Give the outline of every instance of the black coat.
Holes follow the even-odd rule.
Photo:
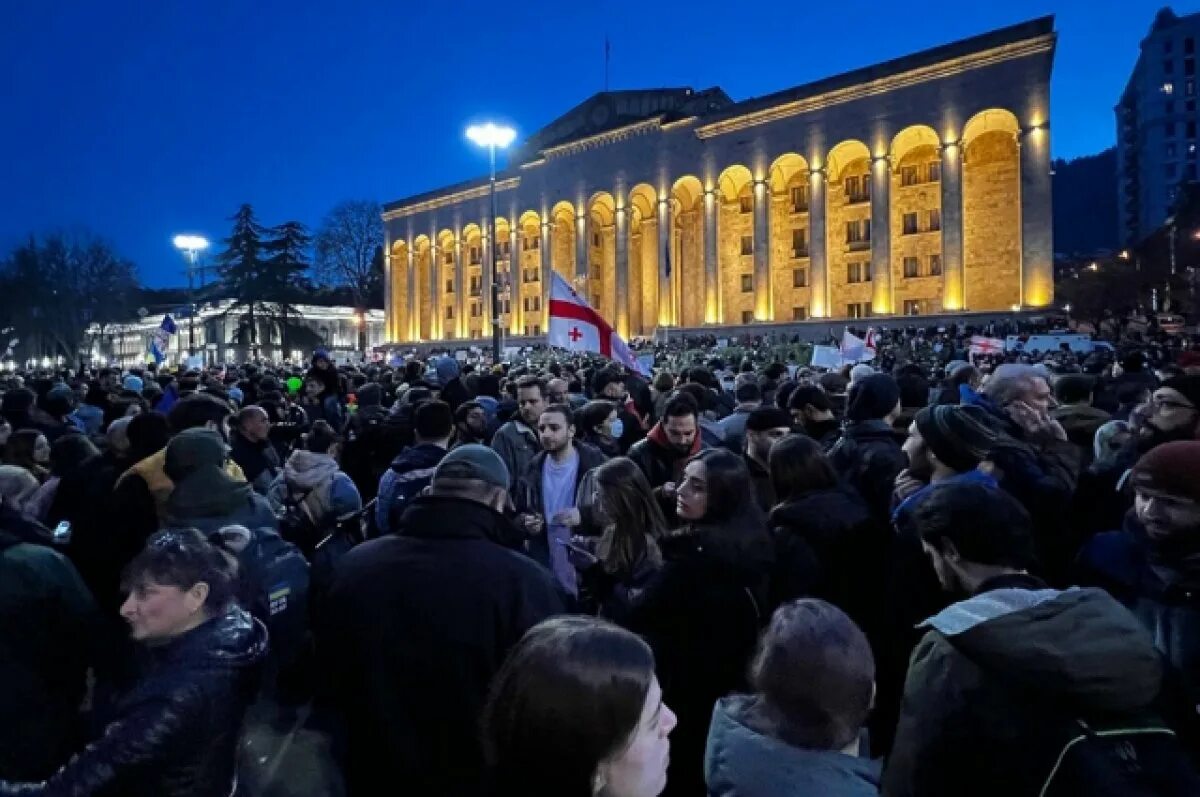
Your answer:
[[[282,467],[278,453],[269,440],[254,442],[247,439],[240,433],[235,431],[230,434],[230,456],[242,470],[247,481],[259,492],[264,494]]]
[[[49,794],[79,796],[103,793],[160,797],[227,797],[233,790],[239,736],[244,712],[256,696],[259,665],[267,651],[267,632],[264,626],[236,607],[160,647],[149,650],[148,668],[136,688],[118,705],[118,717],[78,755],[42,785],[0,783],[0,796]]]
[[[706,734],[716,699],[746,688],[745,671],[759,632],[769,617],[767,582],[771,558],[768,545],[765,555],[736,555],[711,539],[722,531],[699,530],[662,539],[664,563],[626,614],[626,626],[645,638],[654,651],[665,703],[675,712],[680,721],[672,736],[672,751],[666,795],[704,795],[703,764]]]
[[[691,452],[682,454],[673,448],[664,445],[655,440],[653,436],[648,436],[634,444],[628,451],[627,455],[642,471],[652,488],[660,487],[668,482],[678,482],[685,463],[692,456]],[[701,433],[697,429],[697,437]]]
[[[896,476],[908,465],[907,457],[902,450],[897,433],[881,419],[846,423],[841,439],[829,449],[829,458],[840,477],[863,497],[876,520],[881,524],[888,524],[891,501]]]
[[[400,532],[359,545],[340,561],[318,625],[318,651],[327,681],[326,698],[345,731],[345,771],[349,795],[394,794],[401,783],[405,793],[432,795],[475,795],[481,790],[482,756],[477,725],[490,682],[511,646],[533,625],[564,610],[550,572],[508,546],[518,535],[502,514],[470,500],[421,495],[403,513]]]

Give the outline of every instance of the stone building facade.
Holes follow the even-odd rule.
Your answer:
[[[502,290],[501,322],[508,335],[544,335],[550,270],[565,276],[626,337],[674,328],[1045,307],[1053,301],[1049,118],[1049,84],[1056,38],[1049,16],[760,98],[735,103],[720,88],[604,92],[596,95],[532,136],[510,154],[508,169],[496,176],[497,214],[493,249],[488,179],[476,180],[385,205],[387,339],[393,343],[489,337],[492,257]]]

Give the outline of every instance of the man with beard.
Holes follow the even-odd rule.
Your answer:
[[[645,474],[650,485],[659,495],[673,507],[675,502],[675,485],[681,481],[683,469],[688,459],[700,451],[702,446],[697,419],[699,411],[695,400],[688,394],[680,393],[673,396],[664,407],[662,419],[651,429],[646,438],[633,445],[627,455]]]
[[[1128,514],[1122,530],[1096,535],[1079,554],[1079,583],[1101,586],[1128,607],[1153,634],[1155,642],[1179,677],[1186,690],[1188,711],[1193,717],[1200,708],[1200,440],[1165,442],[1140,458],[1130,477],[1135,493],[1134,511]]]
[[[455,412],[455,433],[453,447],[472,444],[487,444],[487,412],[479,401],[470,400],[461,404]]]
[[[516,385],[517,393],[518,414],[503,424],[493,436],[491,446],[504,462],[510,477],[510,489],[515,486],[518,479],[525,471],[540,449],[538,438],[535,429],[538,419],[546,406],[546,383],[535,376],[526,376],[519,379]]]
[[[769,513],[776,503],[776,497],[772,485],[769,464],[769,454],[774,443],[791,433],[791,418],[786,411],[770,406],[762,406],[754,409],[747,414],[744,427],[743,457],[754,485],[757,499],[764,512]]]
[[[1087,484],[1087,492],[1081,491],[1077,502],[1092,508],[1092,527],[1079,530],[1084,536],[1119,527],[1133,500],[1126,482],[1126,475],[1138,458],[1162,444],[1174,441],[1200,439],[1200,375],[1182,375],[1166,380],[1152,393],[1149,401],[1137,408],[1131,416],[1134,433],[1126,447],[1106,468],[1096,470]]]
[[[514,502],[519,512],[517,522],[529,536],[527,547],[532,557],[548,567],[567,594],[574,596],[578,593],[577,574],[568,557],[567,542],[586,524],[590,497],[594,491],[589,474],[605,462],[605,456],[596,447],[575,440],[574,414],[566,404],[551,404],[538,419],[539,439],[543,450],[535,457],[516,485]]]
[[[820,444],[824,450],[828,451],[840,436],[840,425],[834,414],[832,405],[826,392],[818,386],[810,384],[800,384],[791,393],[788,400],[788,408],[792,416],[795,426]]]

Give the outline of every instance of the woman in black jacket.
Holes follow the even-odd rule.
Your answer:
[[[624,432],[623,421],[619,415],[617,407],[613,402],[602,400],[594,400],[588,402],[575,413],[576,428],[579,439],[598,448],[609,458],[621,455],[620,441]]]
[[[791,435],[778,441],[770,451],[769,462],[772,484],[780,502],[770,513],[768,524],[775,543],[777,561],[772,580],[772,603],[779,604],[801,597],[821,598],[843,609],[862,629],[872,628],[881,604],[878,587],[882,582],[882,564],[888,545],[862,498],[850,487],[841,483],[819,443],[804,435]],[[878,568],[878,572],[869,576],[863,566]]]
[[[259,664],[267,651],[267,629],[234,604],[233,570],[229,559],[195,530],[156,533],[125,572],[129,595],[120,612],[130,625],[133,639],[146,647],[148,665],[134,688],[117,704],[117,717],[106,725],[104,733],[47,780],[38,784],[0,781],[0,797],[25,797],[35,795],[70,795],[76,797],[101,793],[163,797],[228,797],[236,785],[236,750],[243,714],[256,695]]]
[[[679,715],[666,794],[692,795],[705,793],[702,768],[707,728],[716,699],[745,688],[746,667],[761,628],[769,617],[768,580],[774,554],[763,515],[756,501],[750,475],[742,458],[722,448],[702,451],[689,460],[677,493],[677,513],[685,525],[661,543],[664,564],[628,614],[626,626],[645,637],[654,651],[665,700]]]

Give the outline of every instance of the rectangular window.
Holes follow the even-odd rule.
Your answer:
[[[905,257],[903,260],[903,273],[905,278],[915,278],[920,276],[919,267],[919,259],[916,257]]]
[[[453,293],[454,287],[454,281],[452,278],[445,281],[445,292],[449,294],[449,293]]]
[[[797,306],[792,308],[792,321],[806,321],[808,317],[806,306]]]
[[[863,266],[866,264],[859,262],[852,262],[847,264],[847,283],[859,283],[863,281]]]
[[[932,209],[928,211],[928,231],[939,231],[941,228],[941,218],[940,209]]]
[[[855,176],[845,178],[844,184],[844,188],[848,201],[853,202],[860,192],[859,189],[859,178]]]
[[[860,303],[851,303],[847,305],[847,317],[856,319],[870,317],[871,313],[870,303],[865,302]]]
[[[1176,175],[1176,168],[1174,164],[1166,164],[1164,167],[1164,176],[1168,179],[1173,179]]]
[[[905,300],[903,303],[903,315],[920,315],[922,311],[922,300]]]
[[[800,288],[807,287],[807,269],[800,268],[793,270],[793,288]]]
[[[502,314],[511,314],[511,299],[505,299],[502,304]]]
[[[915,234],[919,231],[918,228],[917,214],[915,213],[904,213],[902,219],[902,234],[907,235]]]
[[[536,336],[541,334],[541,329],[539,324],[535,324],[533,328],[534,330],[533,334]]]
[[[750,255],[754,253],[753,236],[745,235],[741,237],[741,246],[740,250],[742,255]]]
[[[749,293],[753,292],[753,275],[742,275],[740,279],[741,288],[741,292],[745,293]]]
[[[809,186],[805,185],[791,188],[791,208],[793,213],[808,212],[809,208],[810,194]]]
[[[445,311],[445,320],[453,320],[454,316],[454,310],[453,306],[446,306]]]
[[[469,292],[471,296],[481,296],[481,276],[472,276],[470,279],[470,287]]]
[[[871,239],[871,219],[867,219],[862,222],[863,232],[863,241],[869,243]]]
[[[528,311],[530,310],[530,302],[528,297],[525,297],[522,302],[523,310]]]
[[[472,246],[469,251],[469,259],[471,265],[480,265],[482,254],[482,247],[478,246]]]
[[[743,310],[742,313],[742,324],[749,324],[754,323],[755,320],[753,310]]]
[[[481,310],[482,306],[480,302],[473,302],[471,305],[471,315],[474,319],[481,316]]]
[[[500,257],[507,257],[511,255],[511,241],[503,241],[498,244],[497,250]]]
[[[753,212],[754,200],[752,195],[747,194],[739,197],[739,206],[741,214],[749,214]]]
[[[915,165],[901,167],[901,186],[911,186],[918,184],[918,167]]]
[[[1176,157],[1176,145],[1173,143],[1169,143],[1165,145],[1164,153],[1166,158],[1170,159]]]
[[[932,254],[930,257],[930,267],[929,272],[931,276],[942,276],[942,260],[940,254]]]
[[[792,229],[792,258],[800,258],[808,256],[807,231],[805,228]]]
[[[941,163],[937,161],[928,163],[928,182],[940,182]]]
[[[541,297],[536,295],[533,299],[533,311],[541,311]]]
[[[452,248],[450,248],[444,251],[444,263],[449,264],[454,264],[454,252]]]
[[[593,247],[598,248],[601,246],[601,236],[599,232],[594,232],[592,238],[592,243]]]

